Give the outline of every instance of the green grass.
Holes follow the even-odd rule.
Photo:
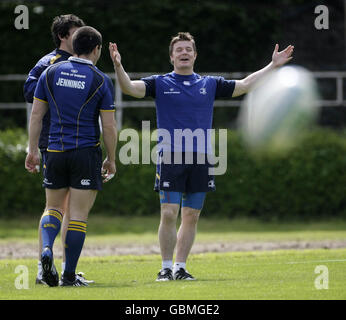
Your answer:
[[[328,250],[299,250],[223,253],[214,253],[191,255],[189,263],[189,271],[199,279],[193,282],[172,281],[165,283],[158,283],[154,281],[160,262],[158,255],[91,258],[80,258],[79,269],[87,273],[88,277],[97,281],[88,287],[80,288],[64,288],[58,287],[52,288],[34,284],[36,272],[36,260],[31,259],[17,260],[0,260],[0,267],[1,278],[0,285],[0,299],[83,299],[150,300],[154,299],[163,300],[182,300],[189,299],[194,300],[257,299],[261,300],[284,299],[304,300],[313,299],[346,299],[346,249]],[[15,289],[15,279],[20,275],[15,272],[15,268],[19,265],[27,266],[29,273],[29,289]],[[318,276],[314,269],[319,265],[325,265],[328,269],[329,280],[327,289],[315,289],[315,280]],[[57,258],[56,265],[60,266],[61,261]]]
[[[295,221],[289,222],[265,222],[254,219],[237,219],[217,218],[207,219],[202,214],[198,226],[198,241],[248,241],[259,240],[263,241],[310,240],[335,240],[346,239],[346,221],[338,219],[300,222]],[[111,238],[120,242],[137,241],[141,243],[146,242],[157,242],[157,230],[159,222],[159,216],[155,217],[114,217],[90,214],[87,231],[87,238],[94,239],[104,239],[107,241]],[[39,218],[18,217],[14,219],[0,219],[0,243],[12,240],[25,242],[36,241]]]
[[[12,259],[0,260],[0,299],[20,300],[25,299],[73,299],[162,300],[203,300],[250,299],[268,300],[275,299],[319,299],[324,300],[335,299],[346,300],[346,248],[342,249],[286,250],[193,254],[189,258],[187,268],[199,280],[194,282],[173,281],[166,283],[156,283],[155,279],[161,263],[159,255],[92,257],[81,257],[77,270],[84,271],[89,279],[93,279],[96,283],[84,288],[52,288],[35,285],[37,259]],[[262,222],[250,219],[208,219],[201,217],[196,242],[213,242],[280,241],[300,240],[305,241],[346,240],[346,222],[341,220],[298,222]],[[159,221],[158,217],[117,217],[91,216],[89,220],[86,245],[91,243],[146,244],[157,244],[157,229]],[[27,243],[36,243],[38,219],[23,219],[0,220],[0,245],[10,245],[12,241]],[[316,290],[314,283],[317,276],[315,267],[324,264],[329,270],[329,289]],[[16,289],[15,282],[19,274],[14,271],[19,264],[28,267],[29,289]],[[61,259],[56,258],[55,264],[60,273]]]

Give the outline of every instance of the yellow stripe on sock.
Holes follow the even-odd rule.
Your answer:
[[[68,230],[73,231],[77,231],[81,232],[86,233],[86,230],[79,229],[70,227],[68,227]]]
[[[60,215],[61,216],[63,216],[61,212],[55,209],[49,209],[46,211],[53,212],[54,212]]]
[[[85,231],[86,229],[86,227],[71,225],[69,225],[68,228],[72,228],[79,229]]]
[[[86,227],[87,224],[85,222],[72,220],[72,221],[69,222],[69,225],[74,225],[84,227]]]
[[[62,221],[62,215],[54,211],[48,211],[48,213],[46,214],[56,217],[61,223]]]
[[[60,222],[61,224],[62,220],[62,214],[59,212],[55,210],[49,209],[50,210],[46,210],[43,214],[43,216],[51,215],[52,216],[56,217]]]
[[[87,224],[85,222],[72,220],[73,221],[70,221],[68,226],[68,230],[77,231],[83,232],[86,233],[86,228]]]

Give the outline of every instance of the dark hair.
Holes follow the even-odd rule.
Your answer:
[[[57,48],[59,48],[61,43],[59,36],[62,38],[68,36],[69,34],[69,30],[74,27],[80,27],[85,26],[85,25],[84,21],[75,15],[73,14],[65,14],[67,15],[62,15],[56,16],[53,20],[51,28],[51,32],[53,39],[54,42]]]
[[[73,43],[73,49],[76,55],[79,56],[83,54],[87,54],[91,53],[93,49],[97,46],[101,46],[102,44],[102,37],[100,33],[94,28],[89,26],[85,26],[80,28],[73,34],[72,45]]]
[[[194,51],[197,52],[195,43],[194,38],[189,32],[179,32],[176,36],[172,37],[169,47],[169,55],[171,56],[173,51],[173,47],[176,42],[181,41],[190,41],[192,42]]]

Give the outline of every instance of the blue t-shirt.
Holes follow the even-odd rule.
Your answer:
[[[51,119],[50,126],[48,146],[48,151],[62,151],[99,145],[100,131],[98,120],[100,112],[114,112],[114,93],[113,84],[110,78],[93,65],[91,61],[74,57],[70,57],[68,60],[52,65],[43,72],[36,87],[34,98],[43,101],[48,102],[50,115]]]
[[[40,76],[45,69],[51,65],[66,60],[72,55],[64,50],[56,49],[40,59],[36,64],[30,71],[28,77],[25,82],[23,90],[24,92],[24,97],[27,102],[32,103],[36,86]],[[45,151],[48,146],[48,140],[50,120],[50,115],[48,111],[43,119],[42,124],[42,128],[39,140],[39,147],[41,151]]]
[[[158,135],[160,148],[164,151],[181,152],[188,152],[211,153],[210,132],[212,126],[214,99],[221,97],[232,97],[235,86],[235,80],[226,80],[222,77],[210,76],[201,76],[195,73],[188,75],[180,75],[172,72],[164,75],[155,75],[140,79],[146,83],[146,96],[154,97],[156,104]]]

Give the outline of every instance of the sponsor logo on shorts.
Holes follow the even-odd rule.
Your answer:
[[[164,181],[163,183],[163,187],[170,187],[170,182]]]
[[[44,178],[43,183],[47,185],[51,185],[54,183],[50,182],[49,182],[47,178]]]
[[[90,184],[90,179],[82,179],[81,181],[81,185],[85,186],[89,186]]]
[[[208,183],[208,187],[213,188],[215,187],[215,183],[214,180],[210,180]]]

